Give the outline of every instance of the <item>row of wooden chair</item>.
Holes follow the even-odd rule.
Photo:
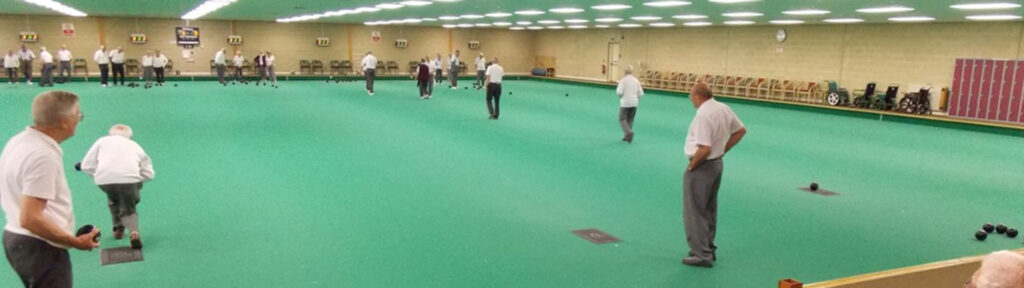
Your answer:
[[[824,96],[821,84],[815,81],[799,81],[751,77],[704,74],[666,71],[646,71],[638,77],[645,87],[657,89],[688,91],[697,83],[704,83],[711,87],[713,94],[741,97],[812,103],[821,103]]]

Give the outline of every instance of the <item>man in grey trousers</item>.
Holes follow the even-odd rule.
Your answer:
[[[699,83],[691,89],[690,99],[697,111],[690,125],[685,146],[685,152],[690,161],[684,174],[683,193],[683,215],[687,242],[690,249],[688,256],[681,261],[686,265],[711,268],[716,258],[716,248],[714,242],[717,223],[717,199],[723,171],[722,157],[742,139],[746,132],[744,125],[729,107],[715,100],[709,87],[703,83]]]
[[[142,244],[139,232],[138,214],[136,212],[136,206],[140,201],[140,192],[144,182],[152,180],[155,175],[151,159],[140,146],[132,140],[133,132],[129,125],[117,124],[109,129],[109,135],[98,139],[90,149],[82,161],[76,167],[93,177],[95,183],[108,197],[108,202],[114,226],[113,230],[115,239],[122,239],[125,229],[129,231],[130,244],[133,249],[142,249]]]

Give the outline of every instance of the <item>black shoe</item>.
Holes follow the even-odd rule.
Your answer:
[[[141,239],[138,233],[133,231],[130,235],[131,241],[130,239],[130,244],[132,249],[142,249],[142,244]]]

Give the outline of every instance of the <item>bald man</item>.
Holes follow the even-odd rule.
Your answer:
[[[689,160],[684,177],[683,190],[683,213],[687,242],[690,249],[688,256],[681,261],[686,265],[711,268],[716,257],[716,247],[714,243],[717,223],[717,197],[723,170],[722,157],[742,139],[746,132],[744,125],[730,107],[715,100],[709,86],[703,83],[698,83],[691,89],[690,99],[697,112],[690,124],[685,146],[685,152]]]
[[[965,286],[968,288],[1024,288],[1024,255],[1009,251],[1004,250],[991,253],[982,260],[981,267],[975,273]]]

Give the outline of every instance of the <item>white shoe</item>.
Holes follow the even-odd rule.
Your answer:
[[[104,87],[108,87],[108,85],[107,84],[103,84],[100,86]]]
[[[451,89],[455,90],[459,89],[457,87],[453,86],[452,85]]]
[[[27,85],[33,85],[33,83],[29,81],[28,80]]]

